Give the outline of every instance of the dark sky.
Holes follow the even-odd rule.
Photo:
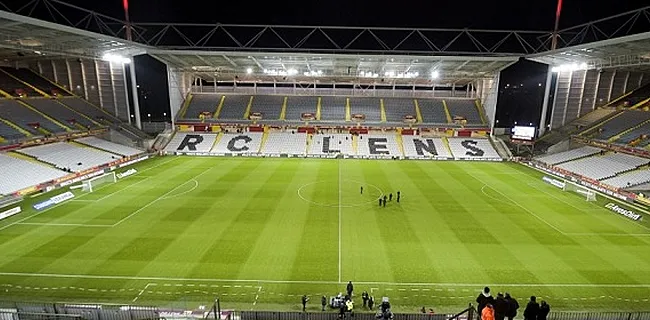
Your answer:
[[[278,1],[220,1],[130,0],[131,20],[138,22],[180,22],[262,24],[323,25],[360,26],[470,28],[548,30],[553,28],[556,0],[527,0],[477,1],[473,0],[417,1],[408,0],[394,1],[353,1],[349,0],[309,1],[284,0]],[[561,27],[567,27],[643,7],[648,5],[647,0],[629,0],[625,1],[601,0],[565,0]],[[89,1],[85,0],[64,0],[69,3],[122,19],[122,0]],[[25,3],[21,0],[5,0],[5,3]]]

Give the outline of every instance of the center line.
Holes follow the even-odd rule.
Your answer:
[[[338,281],[340,284],[342,278],[341,273],[341,252],[342,222],[341,218],[342,210],[342,203],[341,196],[342,198],[341,187],[341,160],[338,160]]]

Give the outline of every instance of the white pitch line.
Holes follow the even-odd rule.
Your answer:
[[[139,293],[132,301],[132,302],[136,302],[140,297],[149,287],[150,286],[155,286],[158,284],[152,283],[148,283]]]
[[[341,251],[342,245],[342,218],[341,220],[342,212],[342,203],[341,180],[341,161],[339,158],[338,163],[338,282],[341,282],[342,278],[342,249]]]
[[[169,281],[198,282],[202,282],[249,283],[282,284],[311,284],[315,285],[334,284],[343,284],[342,282],[332,281],[285,280],[234,279],[185,278],[180,278],[145,276],[128,276],[106,275],[53,274],[43,273],[30,273],[0,272],[0,276],[17,276],[30,277],[53,278],[92,279],[125,280]],[[600,287],[623,288],[650,288],[650,284],[612,284],[584,283],[557,283],[553,284],[523,283],[424,283],[406,282],[402,283],[396,282],[362,282],[355,282],[362,285],[404,286],[454,287],[475,287],[479,288],[485,286],[538,287]]]
[[[17,223],[17,225],[25,225],[46,226],[52,226],[73,227],[90,227],[105,228],[109,228],[113,226],[114,225],[103,225],[83,224],[59,223],[37,223],[24,222],[20,223]]]
[[[187,181],[186,181],[173,189],[155,199],[144,206],[135,211],[112,225],[112,227],[115,227],[119,225],[125,221],[129,219],[138,213],[149,207],[159,201],[164,199],[170,194],[187,183]],[[208,168],[197,175],[191,178],[191,180],[194,180],[199,177],[206,173],[211,169],[214,167],[210,167],[212,168]]]

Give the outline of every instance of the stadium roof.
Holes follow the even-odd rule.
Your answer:
[[[341,27],[331,26],[282,26],[162,23],[132,23],[133,42],[125,40],[125,25],[123,21],[55,0],[32,1],[16,10],[0,11],[0,58],[7,62],[41,59],[62,56],[100,59],[106,52],[128,56],[147,53],[180,70],[190,71],[201,77],[219,80],[272,80],[283,81],[289,76],[298,81],[338,81],[377,82],[381,79],[403,83],[430,83],[438,74],[442,83],[465,83],[477,78],[489,77],[523,57],[554,65],[567,64],[583,64],[590,68],[650,68],[650,6],[563,30],[558,33],[558,49],[550,51],[552,33],[545,31],[442,29]],[[38,5],[45,5],[50,16],[28,17],[44,10],[33,10]],[[67,17],[61,12],[77,12]]]

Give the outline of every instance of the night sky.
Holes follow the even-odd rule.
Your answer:
[[[550,31],[554,23],[556,0],[531,1],[526,0],[478,1],[473,0],[457,1],[355,1],[347,0],[311,1],[221,1],[130,0],[130,14],[132,22],[163,22],[296,25],[409,27],[436,28],[504,29]],[[169,113],[168,91],[162,89],[167,85],[165,66],[152,58],[145,56],[136,59],[136,69],[143,122],[148,120],[147,114],[152,113],[151,120],[166,120],[162,113]],[[565,28],[647,6],[647,0],[614,1],[610,0],[564,0],[560,29]],[[538,123],[540,103],[539,91],[545,89],[537,87],[533,95],[525,90],[506,90],[502,85],[497,116],[509,126],[516,121],[521,121]],[[545,66],[522,63],[514,66],[502,75],[501,83],[540,83],[545,76]],[[80,0],[63,0],[71,4],[123,20],[122,0],[95,1]],[[0,0],[13,9],[25,4],[24,0]]]

